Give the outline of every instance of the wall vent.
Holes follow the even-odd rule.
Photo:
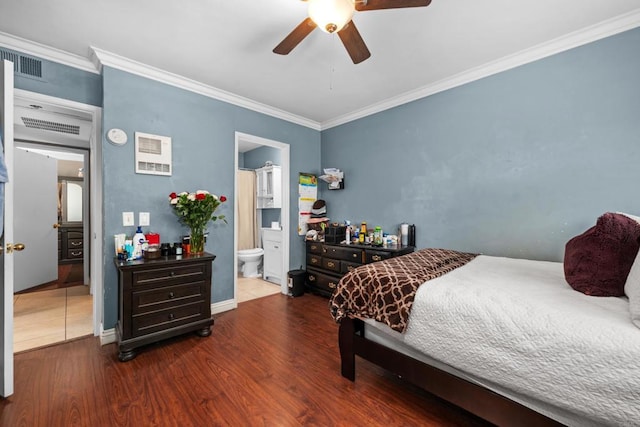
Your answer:
[[[76,135],[80,135],[80,126],[67,124],[63,123],[44,120],[27,117],[22,116],[21,118],[25,126],[29,128],[44,130],[61,133]]]
[[[25,77],[34,78],[39,80],[43,80],[43,65],[41,60],[28,56],[15,53],[4,49],[0,49],[0,60],[6,59],[14,63],[14,70],[15,74]]]

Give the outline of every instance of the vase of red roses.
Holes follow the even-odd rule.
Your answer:
[[[207,225],[210,221],[214,222],[218,220],[226,222],[225,215],[215,215],[217,208],[228,199],[224,196],[219,197],[204,190],[199,190],[192,193],[183,192],[179,193],[172,192],[169,196],[169,201],[180,222],[190,228],[190,253],[195,254],[200,254],[204,252],[204,237]]]

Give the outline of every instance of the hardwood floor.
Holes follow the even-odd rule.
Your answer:
[[[0,402],[0,426],[236,426],[482,426],[486,424],[476,418],[409,385],[365,361],[358,359],[356,381],[351,382],[341,377],[337,344],[337,326],[329,316],[327,299],[309,294],[294,298],[279,294],[244,302],[235,310],[216,315],[211,337],[200,338],[192,334],[145,347],[131,362],[122,363],[117,360],[115,343],[100,347],[97,337],[85,338],[40,350],[24,352],[15,356],[15,395]]]

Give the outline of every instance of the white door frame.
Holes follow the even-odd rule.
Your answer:
[[[42,103],[62,108],[71,109],[90,114],[92,118],[92,131],[89,146],[89,174],[90,196],[89,202],[90,216],[90,233],[84,241],[89,243],[90,256],[91,286],[93,294],[93,336],[99,336],[103,330],[103,239],[102,154],[102,108],[95,106],[23,90],[15,89],[15,97],[30,100],[36,103]]]
[[[237,174],[239,157],[238,152],[240,140],[264,146],[280,149],[281,155],[281,162],[282,172],[281,176],[282,184],[282,206],[281,210],[282,242],[283,256],[282,264],[281,293],[287,295],[289,291],[287,274],[289,270],[290,250],[290,145],[285,143],[239,132],[235,132],[234,187],[234,268],[233,272],[234,282],[234,307],[237,307],[237,280],[238,270],[237,266],[238,228],[238,210],[237,205],[238,195]]]
[[[0,397],[7,397],[13,394],[14,388],[13,330],[13,285],[14,275],[12,254],[8,253],[6,244],[15,244],[13,233],[13,190],[12,177],[9,176],[9,182],[5,184],[4,205],[5,215],[3,219],[4,223],[8,225],[0,235],[0,242],[4,247],[0,253],[0,263],[2,267],[0,274],[3,274],[3,284],[0,313],[2,317],[2,330],[0,334],[0,350],[2,354],[0,364],[1,373],[0,390]],[[12,62],[5,60],[0,62],[0,85],[5,90],[1,90],[0,107],[1,112],[0,123],[2,127],[2,142],[5,152],[4,157],[9,175],[13,167],[13,112],[14,74]]]

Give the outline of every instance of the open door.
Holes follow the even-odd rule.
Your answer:
[[[14,293],[40,285],[58,280],[58,216],[57,212],[58,198],[57,160],[48,156],[18,148],[14,150],[12,182],[15,194],[23,196],[15,199],[13,204],[14,222],[14,236],[29,249],[14,259]]]
[[[3,213],[0,223],[0,265],[0,284],[2,288],[0,307],[0,316],[2,320],[2,327],[0,333],[0,396],[7,397],[13,394],[13,280],[14,273],[13,264],[14,250],[22,250],[23,246],[13,242],[13,199],[14,195],[11,172],[13,165],[13,136],[14,68],[12,62],[5,60],[0,65],[0,134],[3,151],[4,163],[6,164],[8,180],[6,183],[0,182],[0,213]]]

